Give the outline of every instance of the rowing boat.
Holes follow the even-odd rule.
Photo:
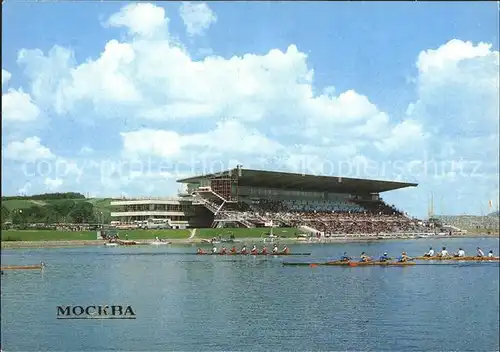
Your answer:
[[[289,266],[347,266],[351,267],[362,266],[407,266],[416,265],[416,262],[342,262],[335,262],[313,263],[300,263],[286,262],[282,265]]]
[[[156,241],[148,243],[151,245],[157,245],[155,246],[162,245],[167,245],[171,244],[171,242],[165,241]]]
[[[351,267],[362,266],[407,266],[416,265],[416,262],[383,262],[377,261],[369,262],[335,261],[330,262],[312,263],[290,262],[284,262],[283,265],[288,266],[347,266]]]
[[[44,265],[43,264],[39,264],[37,265],[33,265],[17,266],[13,266],[1,267],[1,270],[30,270],[39,269],[43,269]]]
[[[409,262],[391,262],[387,261],[383,262],[378,261],[374,261],[372,262],[350,262],[349,261],[348,266],[374,266],[372,265],[379,266],[407,266],[414,265],[417,263],[408,261]],[[331,263],[327,265],[339,265],[338,262],[329,262]]]
[[[133,245],[137,245],[138,243],[138,242],[130,240],[122,240],[117,242],[119,243],[117,244],[127,246]]]
[[[433,262],[417,263],[412,261],[408,262],[358,262],[334,261],[332,262],[318,262],[314,263],[302,262],[283,262],[282,264],[285,266],[307,266],[311,267],[322,266],[341,266],[346,267],[369,266],[410,266],[433,265],[444,265],[457,266],[488,265],[497,264],[498,261],[482,261],[473,263],[469,263],[466,261],[443,261],[440,263]]]
[[[255,254],[249,253],[245,254],[241,253],[224,253],[226,254],[218,253],[194,253],[192,254],[201,255],[205,255],[226,256],[308,256],[312,254],[310,253],[266,253],[268,254],[263,253],[259,253]]]
[[[499,261],[500,259],[499,257],[476,257],[472,256],[460,257],[455,257],[451,256],[441,257],[436,256],[432,257],[423,256],[419,256],[414,259],[421,260],[443,260],[464,261]]]

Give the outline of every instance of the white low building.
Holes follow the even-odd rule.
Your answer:
[[[140,198],[115,200],[110,203],[113,209],[111,216],[113,223],[124,225],[133,225],[139,228],[152,229],[171,228],[180,229],[194,227],[210,226],[211,219],[209,215],[207,220],[208,224],[204,222],[204,218],[203,214],[210,215],[204,207],[199,205],[194,205],[191,197],[179,197],[157,198]]]

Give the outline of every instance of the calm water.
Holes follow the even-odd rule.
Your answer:
[[[2,265],[46,262],[45,272],[7,272],[2,278],[2,347],[4,351],[113,351],[277,350],[436,351],[441,350],[499,351],[499,264],[464,265],[460,266],[376,267],[351,268],[335,267],[282,267],[281,261],[317,260],[340,256],[344,251],[357,255],[364,250],[373,255],[380,255],[384,250],[394,255],[406,250],[411,255],[423,253],[429,244],[435,247],[445,245],[454,251],[461,246],[471,253],[478,244],[486,250],[499,251],[499,239],[446,239],[347,244],[291,246],[294,252],[312,252],[312,257],[299,258],[209,257],[166,255],[165,252],[195,251],[195,247],[131,248],[96,247],[92,248],[17,250],[3,250]],[[94,305],[115,304],[131,305],[137,314],[137,320],[56,320],[56,305]]]

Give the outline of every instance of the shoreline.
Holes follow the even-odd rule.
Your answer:
[[[275,243],[298,244],[317,244],[366,242],[396,240],[416,240],[443,239],[466,238],[490,238],[494,237],[499,238],[499,233],[495,234],[475,234],[435,236],[424,238],[409,238],[398,236],[388,236],[384,238],[379,238],[372,236],[352,236],[336,237],[318,240],[315,238],[310,239],[292,238],[283,238],[273,242],[266,242],[267,246]],[[103,240],[53,240],[49,241],[1,241],[1,249],[30,248],[57,248],[97,246],[104,246],[107,242]],[[203,243],[201,238],[193,239],[163,239],[171,243],[168,245],[208,245],[207,243]],[[262,243],[262,238],[249,237],[236,239],[235,246],[251,243]],[[150,246],[156,240],[137,240],[138,244],[132,246]],[[233,243],[226,243],[226,246],[231,246]],[[223,244],[219,243],[218,247]]]

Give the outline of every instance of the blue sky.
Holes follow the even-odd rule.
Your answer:
[[[417,188],[387,193],[383,198],[417,216],[426,216],[429,193],[434,193],[436,212],[450,214],[489,212],[488,200],[498,201],[498,12],[496,3],[336,3],[332,2],[274,3],[124,3],[120,2],[52,3],[17,3],[12,0],[3,5],[2,78],[3,194],[78,191],[97,196],[136,195],[170,195],[178,189],[175,179],[200,171],[208,172],[242,163],[244,167],[418,182]]]

